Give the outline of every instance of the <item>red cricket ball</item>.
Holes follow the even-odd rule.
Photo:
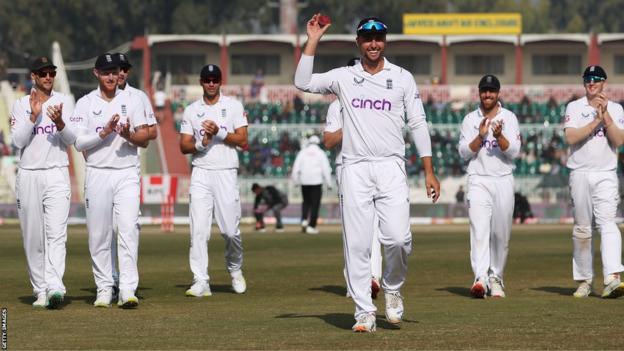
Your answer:
[[[331,19],[329,16],[325,15],[320,15],[317,20],[320,26],[323,27],[326,25],[331,23]]]

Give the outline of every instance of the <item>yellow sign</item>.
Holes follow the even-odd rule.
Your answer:
[[[522,16],[518,13],[457,13],[435,14],[413,13],[403,15],[403,34],[409,34],[432,35],[455,35],[478,34],[521,34],[522,30]]]

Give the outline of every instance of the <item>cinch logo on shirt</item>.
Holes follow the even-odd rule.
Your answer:
[[[44,134],[52,134],[56,132],[56,125],[54,124],[49,124],[51,125],[39,126],[33,127],[33,131],[32,133],[33,135]]]
[[[481,148],[485,148],[490,150],[499,147],[497,140],[484,140],[481,144]]]
[[[358,98],[354,98],[351,102],[351,105],[356,108],[367,109],[381,110],[383,111],[387,110],[391,110],[391,102],[385,99],[381,100],[362,99]]]
[[[81,122],[83,121],[83,117],[75,116],[73,116],[68,119],[72,122]]]

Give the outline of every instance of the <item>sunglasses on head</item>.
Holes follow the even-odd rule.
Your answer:
[[[357,32],[358,34],[363,33],[376,31],[380,32],[381,31],[387,31],[387,26],[383,23],[378,21],[372,20],[369,21],[364,23],[357,28]]]
[[[221,79],[217,78],[204,78],[203,77],[202,82],[207,84],[211,83],[213,84],[217,84],[221,83]]]
[[[605,78],[596,76],[585,76],[587,77],[583,77],[583,82],[586,83],[595,83],[605,81]]]
[[[40,78],[44,78],[47,76],[51,76],[49,77],[54,78],[56,75],[56,71],[38,71],[34,73]]]

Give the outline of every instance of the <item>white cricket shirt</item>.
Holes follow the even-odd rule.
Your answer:
[[[495,117],[490,122],[502,120],[504,124],[503,125],[502,133],[509,143],[509,147],[503,152],[493,134],[490,126],[487,136],[483,141],[479,150],[475,153],[470,149],[469,144],[476,138],[479,133],[479,126],[484,117],[480,108],[478,108],[464,117],[461,128],[461,132],[458,147],[460,155],[464,160],[469,160],[467,171],[467,175],[503,176],[511,174],[515,167],[513,160],[518,156],[521,144],[518,121],[514,113],[502,107],[499,102],[499,109]]]
[[[47,169],[57,167],[67,167],[69,164],[67,152],[67,145],[73,144],[75,137],[72,132],[74,132],[72,125],[72,102],[69,97],[61,93],[52,91],[51,95],[47,101],[42,104],[41,114],[37,118],[36,122],[32,123],[30,119],[31,112],[30,101],[30,94],[17,100],[14,104],[10,116],[12,143],[18,148],[19,156],[19,168],[28,169]],[[59,105],[63,103],[62,112],[62,117],[65,124],[63,131],[58,132],[54,123],[47,115],[47,110],[49,106]]]
[[[594,171],[612,171],[617,169],[617,150],[609,143],[604,126],[602,122],[590,135],[588,138],[569,147],[569,156],[567,162],[567,167],[573,170]],[[588,124],[593,121],[597,113],[595,109],[589,103],[586,96],[569,103],[566,108],[564,124],[564,128],[580,128]],[[608,100],[607,109],[609,114],[618,128],[624,128],[624,111],[620,104]]]
[[[140,100],[143,106],[144,113],[148,126],[153,126],[157,123],[151,102],[146,94],[141,90],[133,87],[127,82],[124,91],[128,92],[133,99],[136,98]]]
[[[74,121],[80,126],[78,139],[82,135],[97,135],[105,126],[113,115],[118,114],[120,117],[118,125],[130,123],[131,132],[135,128],[147,124],[142,104],[131,98],[130,94],[120,89],[116,89],[114,98],[109,102],[104,99],[99,88],[97,88],[78,100],[74,112]],[[117,134],[113,132],[96,145],[84,151],[87,167],[120,169],[139,166],[138,147]]]
[[[332,133],[342,129],[342,108],[340,104],[339,100],[335,100],[329,105],[326,117],[326,122],[324,130],[325,132]],[[338,166],[342,165],[342,155],[341,144],[336,146],[339,151],[335,159],[335,164]]]
[[[303,91],[327,94],[332,93],[338,96],[343,110],[343,131],[342,152],[344,164],[362,161],[374,161],[381,158],[396,157],[405,160],[405,143],[403,135],[403,127],[407,124],[411,131],[420,156],[431,156],[431,143],[424,110],[416,84],[411,73],[389,62],[384,57],[384,66],[381,71],[373,75],[365,71],[361,64],[337,68],[321,74],[312,74],[313,56],[302,55],[298,65],[295,77],[295,85]]]
[[[220,129],[224,129],[228,133],[233,133],[238,128],[244,127],[248,125],[247,119],[241,102],[231,97],[225,96],[221,94],[218,101],[213,105],[206,104],[203,97],[186,107],[184,111],[183,119],[181,124],[180,133],[194,136],[195,140],[203,140],[204,132],[201,123],[206,120],[212,120],[218,125]],[[220,138],[215,135],[207,146],[205,150],[197,152],[192,155],[192,165],[196,167],[212,170],[233,169],[237,169],[239,165],[238,155],[235,147],[224,143]]]

